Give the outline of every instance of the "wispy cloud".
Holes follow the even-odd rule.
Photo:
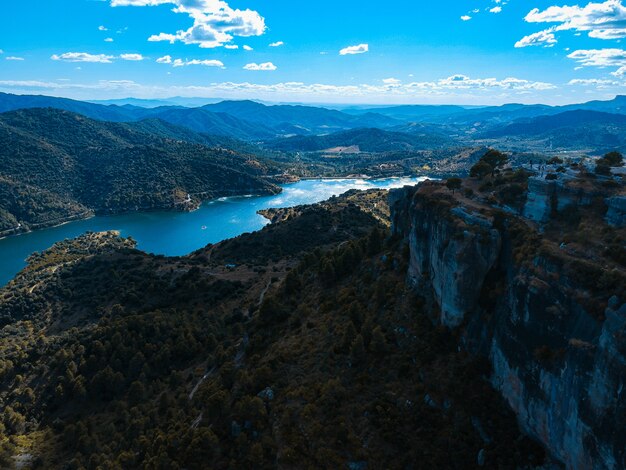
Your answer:
[[[146,59],[142,54],[134,53],[124,53],[119,55],[119,56],[103,54],[94,54],[83,52],[67,52],[62,54],[55,54],[51,56],[51,59],[56,61],[73,62],[98,63],[104,63],[108,64],[113,62],[114,60],[119,59],[126,61],[142,61]]]
[[[269,47],[279,47],[284,45],[284,42],[282,41],[277,41],[275,42],[271,43],[270,42]]]
[[[573,79],[568,82],[568,85],[573,86],[591,86],[599,89],[603,89],[615,87],[622,85],[619,81],[615,80],[601,79]]]
[[[178,59],[172,59],[171,55],[167,55],[156,59],[156,62],[162,64],[170,64],[174,67],[180,67],[198,65],[213,67],[225,68],[223,63],[221,61],[217,60],[184,59],[176,58]]]
[[[524,37],[515,43],[514,48],[522,48],[532,46],[553,47],[557,42],[554,34],[553,29],[546,30],[531,34]]]
[[[261,63],[259,64],[255,63],[251,63],[247,64],[243,67],[245,70],[256,71],[273,71],[277,70],[277,66],[270,62],[264,62],[266,63]]]
[[[26,60],[22,57],[12,56],[8,56],[4,59],[10,61],[23,61]]]
[[[293,82],[282,82],[271,84],[261,84],[246,82],[224,82],[207,85],[167,86],[158,86],[142,85],[130,80],[104,81],[88,84],[33,81],[0,81],[0,88],[31,91],[35,90],[76,91],[92,92],[98,90],[123,94],[131,93],[135,96],[155,97],[178,96],[219,96],[235,98],[299,99],[318,100],[322,98],[343,101],[351,98],[356,101],[378,97],[387,103],[395,97],[402,101],[427,98],[462,97],[478,96],[481,100],[488,96],[493,96],[494,91],[499,92],[499,96],[518,96],[529,91],[550,91],[556,88],[554,84],[526,80],[512,77],[502,79],[490,78],[471,78],[462,74],[452,76],[433,81],[401,83],[398,79],[385,79],[382,84],[339,85],[332,84]]]
[[[56,61],[75,62],[103,63],[111,63],[115,56],[108,55],[102,54],[93,54],[81,52],[67,52],[59,55],[55,54],[51,56],[51,59]]]
[[[121,54],[119,57],[120,59],[128,61],[140,61],[144,60],[144,57],[140,54],[132,53],[129,53],[125,54]]]
[[[360,45],[350,46],[346,47],[340,50],[339,53],[341,55],[349,55],[360,54],[365,53],[369,51],[369,45],[367,44],[358,44]]]
[[[615,76],[623,76],[626,71],[626,50],[614,48],[602,49],[578,50],[571,52],[567,57],[576,61],[583,67],[617,67],[617,71],[610,73]]]

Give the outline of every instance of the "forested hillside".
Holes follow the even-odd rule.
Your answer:
[[[371,191],[364,197],[355,192],[318,206],[300,208],[281,222],[178,259],[151,256],[133,249],[133,242],[110,234],[88,234],[77,240],[64,242],[30,259],[29,267],[0,293],[0,314],[5,325],[0,342],[0,403],[5,411],[2,422],[2,465],[9,466],[17,460],[39,468],[277,468],[406,468],[419,461],[419,468],[465,468],[479,461],[491,468],[514,468],[543,462],[543,449],[520,433],[513,415],[483,377],[488,373],[485,362],[458,351],[453,336],[428,322],[423,302],[404,285],[408,254],[393,240],[384,241],[389,232],[368,209],[384,202],[385,192]]]
[[[6,231],[20,224],[23,229],[56,223],[91,212],[108,213],[142,209],[192,208],[204,199],[241,194],[274,193],[280,189],[263,179],[269,168],[251,156],[224,149],[186,142],[189,132],[171,125],[149,122],[126,124],[95,121],[73,113],[52,109],[31,109],[0,114],[0,191],[8,196],[0,200],[0,227]],[[197,140],[209,145],[212,141],[208,136],[195,136]]]

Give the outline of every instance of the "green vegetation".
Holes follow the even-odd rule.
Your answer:
[[[496,171],[504,166],[508,161],[508,156],[499,151],[494,149],[489,149],[470,170],[470,176],[481,179],[488,175],[494,176]]]
[[[611,174],[610,167],[619,167],[623,166],[623,158],[622,154],[616,151],[608,153],[601,158],[597,159],[595,169],[595,173],[599,175],[607,176]]]
[[[22,230],[63,222],[74,217],[83,217],[93,212],[102,213],[170,208],[185,209],[194,208],[202,199],[241,194],[277,192],[279,188],[267,182],[264,176],[271,168],[252,157],[222,149],[159,137],[146,131],[146,124],[121,124],[97,122],[69,112],[50,109],[33,109],[0,114],[0,230],[15,229],[19,223]]]
[[[5,409],[1,439],[4,462],[12,463],[10,455],[32,453],[33,468],[271,468],[280,467],[403,468],[417,461],[429,468],[462,467],[476,460],[480,450],[489,468],[511,468],[540,463],[544,455],[539,446],[521,435],[511,412],[483,378],[489,373],[486,363],[457,350],[455,337],[430,323],[422,300],[405,287],[406,256],[376,217],[358,208],[384,201],[385,193],[371,191],[368,197],[347,196],[319,206],[303,207],[261,231],[200,250],[190,257],[168,258],[146,255],[113,234],[89,234],[32,257],[28,268],[0,293],[0,310],[5,325],[0,334],[0,405]]]
[[[454,192],[462,187],[462,180],[459,178],[448,178],[446,182],[446,187],[452,191],[454,194]]]

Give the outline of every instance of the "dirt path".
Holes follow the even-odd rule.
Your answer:
[[[262,304],[264,297],[272,283],[272,281],[270,277],[266,286],[261,293],[259,298],[258,305],[259,306]]]
[[[202,383],[211,375],[215,372],[215,367],[213,367],[213,368],[204,374],[196,384],[190,393],[188,399],[192,400],[197,390]]]

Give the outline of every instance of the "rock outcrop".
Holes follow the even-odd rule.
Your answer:
[[[392,229],[395,235],[405,239],[411,249],[407,280],[432,304],[436,321],[458,331],[463,345],[468,351],[488,357],[492,366],[491,383],[502,394],[516,413],[523,429],[543,443],[552,455],[571,469],[626,469],[626,435],[623,431],[626,414],[626,316],[624,270],[593,258],[583,259],[568,251],[557,241],[547,240],[532,221],[545,222],[549,216],[541,206],[554,208],[554,197],[566,204],[580,203],[585,196],[557,184],[531,183],[530,192],[553,200],[548,205],[530,200],[524,217],[502,211],[475,199],[453,196],[440,184],[428,182],[416,187],[391,191],[390,198]],[[616,220],[624,220],[617,212],[620,205],[615,203]]]

